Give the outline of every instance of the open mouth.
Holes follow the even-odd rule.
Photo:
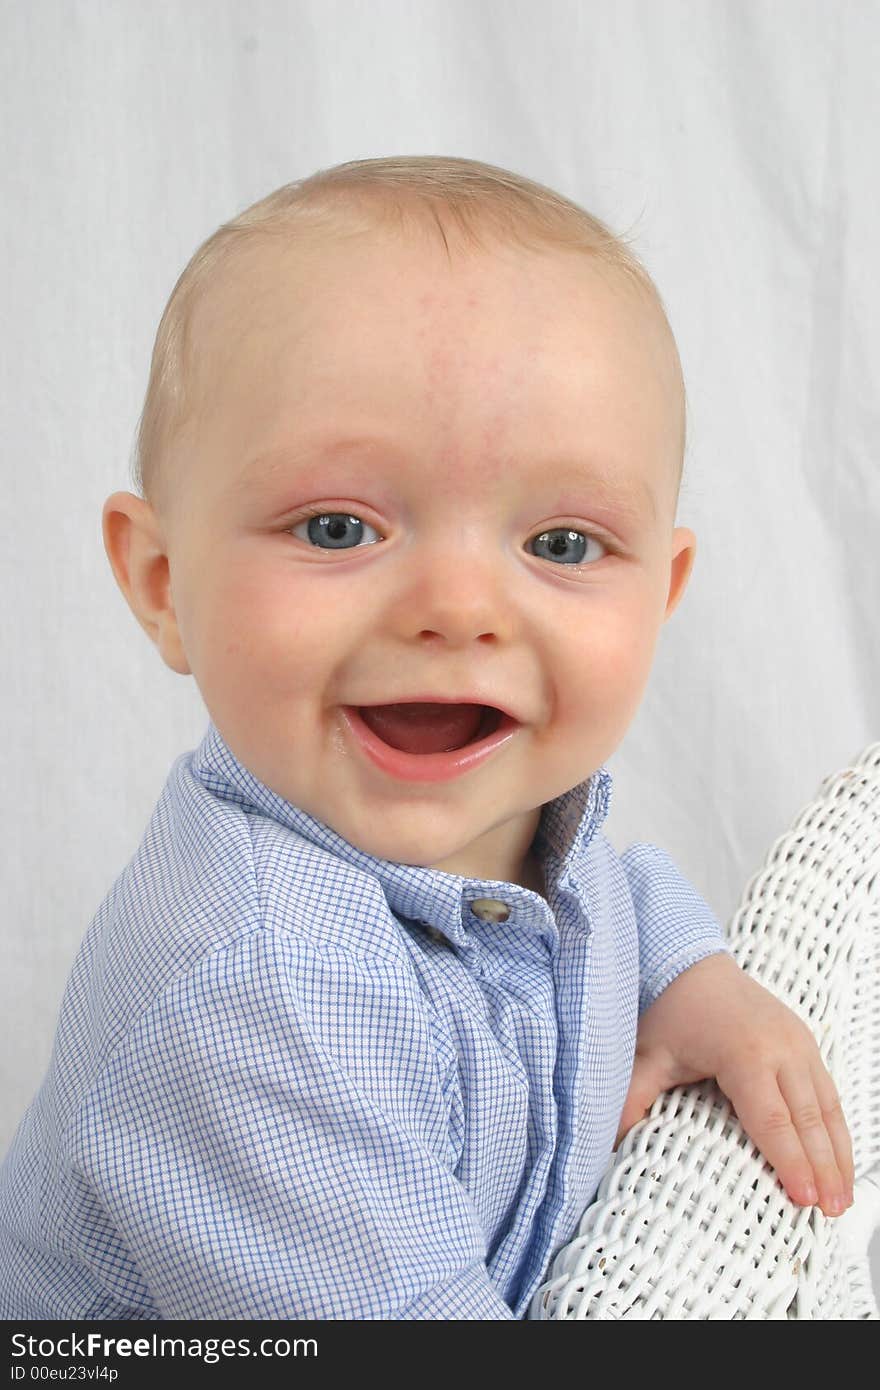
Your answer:
[[[489,736],[499,728],[504,717],[499,709],[485,705],[419,702],[357,707],[360,717],[377,738],[392,748],[411,754],[428,754],[458,750]]]

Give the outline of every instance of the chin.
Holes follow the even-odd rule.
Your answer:
[[[357,838],[345,835],[357,847],[377,858],[418,867],[428,867],[459,853],[465,848],[460,835],[453,836],[429,831],[419,834],[414,828],[410,817],[408,826],[398,835],[386,827],[381,834],[368,833]]]

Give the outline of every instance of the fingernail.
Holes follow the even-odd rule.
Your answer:
[[[818,1201],[818,1193],[817,1189],[813,1183],[808,1183],[805,1187],[805,1193],[807,1202],[815,1205]]]
[[[829,1212],[833,1215],[841,1215],[845,1208],[845,1203],[842,1194],[831,1198],[829,1205]]]

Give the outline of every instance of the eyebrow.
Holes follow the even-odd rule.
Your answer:
[[[269,450],[250,459],[233,481],[230,489],[236,492],[249,490],[262,483],[272,485],[276,470],[285,466],[294,472],[305,459],[317,461],[332,460],[340,455],[351,458],[357,469],[366,466],[370,457],[380,453],[387,458],[390,453],[403,457],[400,449],[391,439],[378,436],[334,436],[304,440],[300,443]],[[549,475],[560,490],[590,489],[609,507],[638,521],[646,512],[657,520],[657,506],[653,491],[641,477],[621,483],[605,470],[578,463],[570,456],[554,457],[549,455],[533,463],[534,482]]]

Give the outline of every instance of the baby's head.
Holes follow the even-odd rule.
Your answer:
[[[194,676],[211,718],[237,758],[265,784],[374,856],[536,887],[528,853],[543,805],[591,775],[618,746],[643,696],[660,627],[680,599],[693,563],[695,536],[674,523],[684,444],[684,394],[678,355],[658,294],[627,248],[584,211],[541,186],[471,160],[422,158],[364,161],[327,171],[265,198],[205,242],[180,277],[160,325],[139,436],[138,485],[145,497],[116,492],[104,506],[104,539],[114,573],[130,606],[172,670]],[[427,702],[450,710],[381,710]]]

